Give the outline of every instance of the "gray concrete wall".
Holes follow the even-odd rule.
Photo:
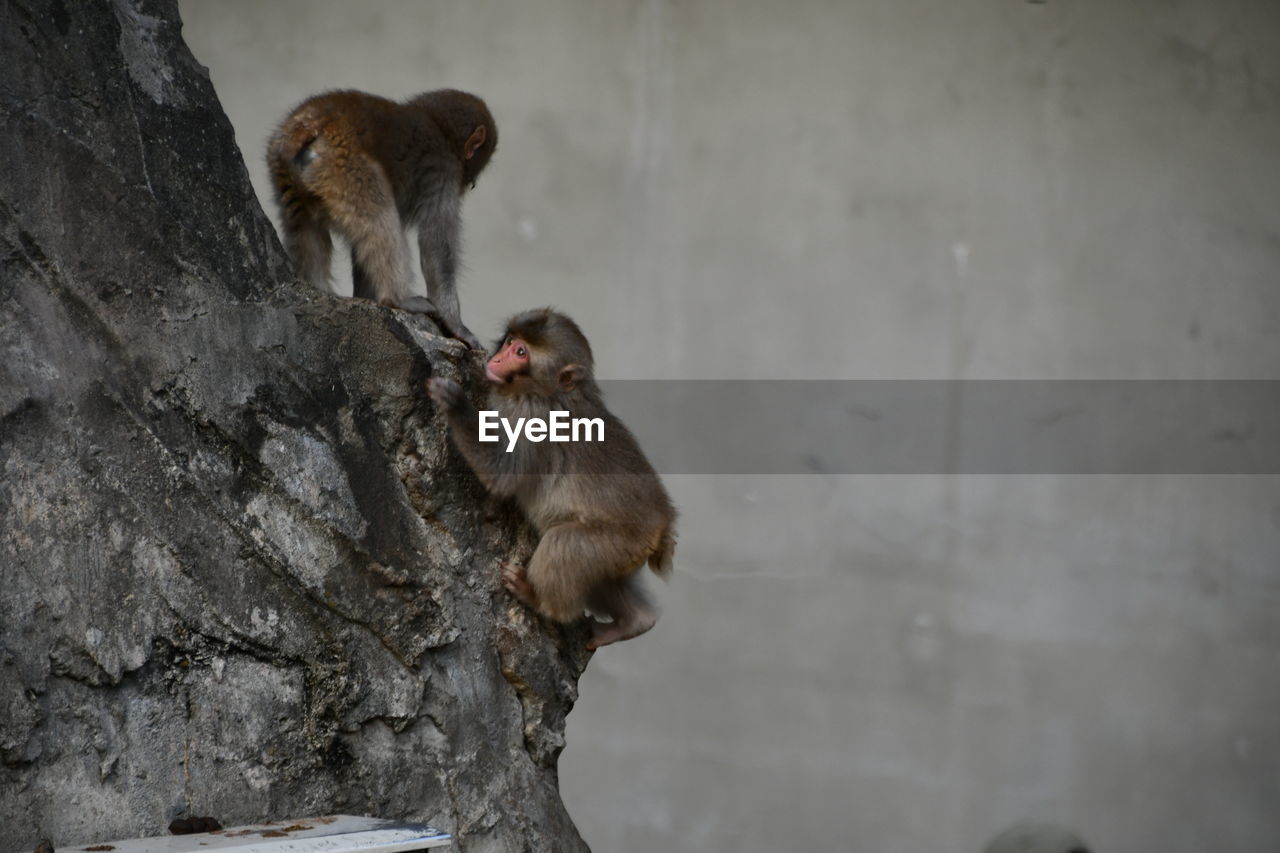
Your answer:
[[[594,342],[601,375],[614,378],[1280,378],[1280,8],[1260,0],[756,2],[205,2],[184,2],[187,41],[211,71],[265,205],[270,199],[260,155],[271,126],[289,106],[318,89],[353,86],[397,97],[450,84],[483,94],[501,126],[500,151],[466,204],[467,259],[461,300],[469,326],[486,336],[514,309],[552,302],[575,314]],[[584,678],[560,778],[570,812],[596,849],[970,851],[1022,817],[1070,824],[1101,850],[1274,850],[1280,823],[1280,478],[1191,476],[686,476],[667,478],[683,514],[676,578],[661,592],[665,619],[649,637],[598,654]]]

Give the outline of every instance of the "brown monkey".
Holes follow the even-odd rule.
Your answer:
[[[645,593],[636,572],[646,563],[660,576],[669,575],[674,548],[675,511],[666,490],[630,432],[607,410],[593,375],[593,357],[587,340],[571,318],[546,308],[515,315],[485,370],[489,386],[487,408],[513,424],[518,417],[548,419],[552,411],[568,412],[570,418],[600,419],[602,442],[502,441],[491,443],[480,441],[480,413],[467,401],[459,384],[439,377],[428,381],[428,394],[448,415],[454,442],[486,487],[498,495],[513,498],[542,536],[528,566],[504,562],[501,575],[506,588],[527,605],[554,621],[565,623],[581,618],[585,609],[613,620],[608,623],[594,620],[589,650],[640,635],[656,624],[657,612]]]
[[[458,90],[437,90],[400,103],[357,91],[328,92],[306,100],[288,115],[269,141],[267,159],[281,212],[286,248],[302,276],[315,287],[330,293],[331,229],[350,242],[353,260],[353,295],[430,316],[444,331],[479,350],[480,342],[462,324],[455,280],[460,248],[460,209],[463,192],[475,183],[498,143],[496,125],[482,99]],[[417,227],[421,264],[429,298],[410,295],[411,269],[406,229]]]

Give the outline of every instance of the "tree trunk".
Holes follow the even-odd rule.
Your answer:
[[[19,850],[49,836],[57,846],[161,832],[175,816],[193,813],[235,823],[339,812],[428,820],[453,833],[462,850],[585,850],[559,798],[555,768],[578,677],[586,664],[585,633],[549,628],[499,589],[496,561],[528,555],[534,540],[510,508],[492,502],[448,443],[445,425],[423,396],[423,380],[434,371],[469,382],[480,362],[422,318],[313,292],[297,282],[260,207],[206,73],[184,46],[173,0],[3,0],[0,22],[0,89],[5,158],[0,174],[0,572],[0,850]]]

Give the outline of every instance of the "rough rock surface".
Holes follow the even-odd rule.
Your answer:
[[[269,222],[255,200],[239,153],[206,74],[182,43],[172,0],[6,0],[0,8],[0,103],[4,153],[0,180],[0,850],[30,849],[43,836],[58,846],[162,832],[173,817],[195,812],[229,824],[344,811],[429,820],[453,832],[465,850],[585,850],[559,798],[555,765],[586,654],[582,634],[547,628],[499,590],[496,562],[527,555],[533,540],[510,509],[491,502],[446,440],[444,425],[422,396],[422,381],[434,371],[459,378],[475,375],[476,361],[422,318],[311,292],[294,279]]]

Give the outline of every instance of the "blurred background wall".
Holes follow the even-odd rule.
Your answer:
[[[350,86],[396,97],[450,85],[484,95],[501,127],[498,154],[465,204],[464,318],[485,338],[514,310],[550,302],[575,315],[592,340],[601,377],[665,379],[1280,378],[1280,6],[1261,0],[791,0],[543,0],[537,3],[185,0],[185,36],[217,86],[265,208],[275,217],[261,157],[267,135],[289,107],[318,90]],[[969,851],[1021,818],[1069,824],[1101,851],[1274,851],[1280,823],[1280,476],[695,476],[666,477],[683,515],[676,577],[659,592],[665,617],[650,636],[599,653],[584,677],[561,763],[561,787],[570,812],[594,849]]]

